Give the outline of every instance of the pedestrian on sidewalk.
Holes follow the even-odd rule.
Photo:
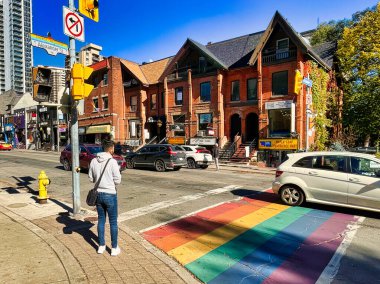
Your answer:
[[[213,148],[212,151],[212,155],[214,159],[217,172],[219,169],[219,156],[220,150],[218,144],[219,143],[216,143]]]
[[[114,142],[110,140],[104,140],[102,143],[104,152],[98,153],[96,157],[91,161],[89,171],[89,178],[91,182],[96,183],[100,177],[101,177],[98,187],[98,194],[96,204],[98,215],[98,226],[97,226],[99,242],[98,253],[101,254],[105,251],[106,247],[105,242],[105,225],[107,212],[109,218],[112,250],[111,248],[111,255],[115,256],[120,253],[120,249],[118,245],[118,226],[117,222],[118,214],[118,206],[116,186],[121,183],[121,175],[117,161],[113,159],[114,147]],[[100,176],[104,169],[103,176]]]

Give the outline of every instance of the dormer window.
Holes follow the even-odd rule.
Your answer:
[[[289,56],[289,38],[285,38],[276,41],[276,59],[281,59],[288,58]]]

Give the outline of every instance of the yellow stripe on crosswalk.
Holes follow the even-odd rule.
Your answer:
[[[216,229],[211,232],[201,236],[194,240],[169,251],[168,254],[174,257],[183,265],[185,265],[201,257],[206,254],[231,240],[255,226],[267,220],[290,207],[284,205],[272,203],[251,213],[233,221],[221,227]]]

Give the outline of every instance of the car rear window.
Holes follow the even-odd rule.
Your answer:
[[[103,148],[100,146],[89,146],[91,147],[87,147],[88,151],[92,154],[96,154],[100,152],[103,152]]]
[[[293,167],[309,168],[313,168],[312,167],[313,156],[310,156],[302,158],[295,163],[294,162]]]

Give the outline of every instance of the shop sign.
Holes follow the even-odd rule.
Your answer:
[[[43,107],[39,109],[39,112],[47,112],[47,107]]]
[[[266,102],[265,105],[266,110],[279,109],[284,109],[291,108],[291,106],[293,102],[292,100],[288,100],[286,101],[282,101]]]
[[[46,126],[50,123],[47,122],[40,122],[40,126]]]
[[[111,133],[111,126],[109,125],[96,125],[92,126],[89,126],[87,129],[86,133],[89,134],[96,134],[107,133]]]
[[[190,138],[190,145],[215,145],[216,143],[216,138]]]
[[[298,148],[298,140],[296,139],[260,139],[259,142],[259,149],[262,150],[297,150]]]
[[[125,143],[126,145],[133,146],[139,146],[140,144],[140,140],[138,139],[129,139],[131,140],[126,140]]]
[[[170,137],[169,139],[168,137],[168,142],[169,144],[180,145],[184,145],[185,143],[185,137]]]
[[[5,132],[6,131],[10,131],[9,132],[13,131],[13,125],[4,125]]]
[[[66,132],[67,128],[65,127],[59,127],[59,132],[61,133]]]

